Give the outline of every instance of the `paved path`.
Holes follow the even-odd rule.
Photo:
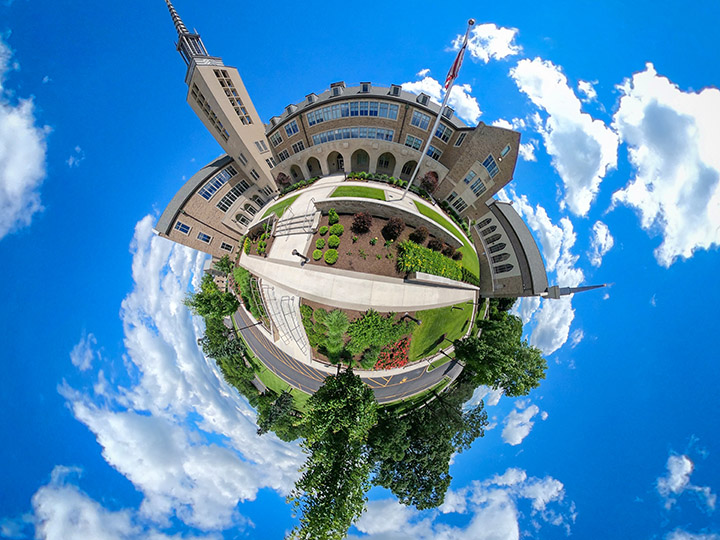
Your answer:
[[[289,385],[302,391],[311,394],[319,389],[328,373],[314,368],[289,356],[273,344],[258,327],[252,326],[244,328],[254,323],[241,307],[233,316],[245,340],[264,365]],[[428,365],[424,363],[416,368],[396,375],[380,376],[366,376],[361,372],[357,372],[366,384],[373,389],[377,401],[381,404],[388,403],[412,396],[436,385],[445,378],[453,380],[461,373],[462,367],[457,361],[453,360],[438,368],[428,372]]]

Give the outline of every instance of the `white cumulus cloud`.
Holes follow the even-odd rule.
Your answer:
[[[94,348],[97,344],[97,340],[91,332],[90,334],[82,336],[81,340],[75,345],[70,353],[70,356],[72,364],[82,371],[86,371],[92,366],[92,362],[96,354]]]
[[[467,51],[472,58],[487,63],[492,59],[498,60],[519,54],[523,49],[514,42],[519,29],[513,28],[499,27],[495,24],[491,23],[485,23],[473,27],[469,34]],[[462,46],[464,35],[458,35],[452,44],[453,48],[457,50]]]
[[[709,88],[697,93],[682,91],[668,79],[658,75],[652,64],[647,64],[645,71],[636,74],[618,87],[622,96],[612,124],[629,148],[629,159],[635,170],[635,176],[625,188],[614,193],[612,202],[629,205],[637,210],[643,230],[661,233],[663,241],[655,251],[655,257],[662,266],[669,267],[678,257],[690,258],[697,249],[707,249],[720,244],[720,152],[717,145],[720,140],[720,89]]]
[[[584,102],[588,102],[595,101],[597,97],[597,93],[594,87],[595,83],[587,81],[579,80],[577,87],[579,92],[586,96],[581,100]]]
[[[540,411],[539,407],[533,404],[523,408],[523,402],[518,402],[518,407],[510,412],[504,421],[504,427],[502,433],[502,437],[504,442],[510,445],[515,446],[521,443],[529,434],[534,424],[533,419]]]
[[[548,61],[537,58],[520,60],[509,72],[519,89],[527,95],[534,105],[547,114],[547,119],[538,126],[553,165],[563,182],[565,189],[565,195],[562,205],[566,205],[575,215],[586,216],[598,192],[601,182],[608,171],[617,165],[618,136],[601,121],[582,111],[582,104],[559,67]]]
[[[465,121],[471,124],[476,124],[482,113],[476,99],[471,95],[472,89],[469,84],[455,84],[452,89],[448,105],[454,109],[456,115]],[[422,77],[419,81],[407,82],[401,85],[404,90],[417,94],[424,93],[430,96],[436,103],[441,104],[444,98],[445,91],[441,83],[428,75],[429,70],[426,69],[419,71],[418,76]]]
[[[46,139],[49,129],[37,126],[32,99],[21,99],[15,103],[10,100],[4,86],[5,76],[10,69],[9,65],[12,53],[7,45],[0,38],[0,239],[17,229],[27,226],[31,223],[33,215],[42,210],[40,195],[40,187],[46,175],[45,163],[46,155]]]
[[[677,501],[677,497],[687,491],[695,493],[709,510],[714,510],[717,496],[711,491],[710,487],[693,485],[690,481],[690,477],[694,469],[694,464],[687,455],[670,455],[666,465],[666,474],[658,478],[656,484],[657,490],[664,500],[666,509],[671,508]]]
[[[676,529],[665,536],[665,540],[720,540],[720,534],[714,533],[690,533],[684,530],[680,529]]]
[[[614,239],[607,225],[601,221],[597,221],[592,228],[592,233],[590,251],[588,255],[593,266],[599,267],[602,263],[602,258],[614,245]]]

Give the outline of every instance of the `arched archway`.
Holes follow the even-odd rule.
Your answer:
[[[329,173],[332,174],[338,172],[344,172],[345,169],[343,156],[337,151],[332,151],[328,156],[327,160]]]
[[[396,163],[396,160],[392,153],[386,152],[379,156],[377,160],[376,169],[376,173],[381,174],[385,174],[392,175],[394,171]]]
[[[318,176],[322,175],[321,165],[318,159],[314,157],[310,157],[307,161],[306,165],[308,170],[311,177]]]
[[[411,160],[404,164],[401,170],[400,178],[404,180],[409,181],[411,176],[417,165],[417,161]]]
[[[292,165],[290,168],[290,172],[292,177],[294,181],[300,181],[305,179],[303,174],[302,171],[298,165]]]
[[[362,149],[358,149],[352,154],[351,159],[351,172],[369,172],[369,165],[370,161],[368,153]]]

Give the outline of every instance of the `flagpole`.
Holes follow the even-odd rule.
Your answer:
[[[420,169],[420,167],[427,153],[429,147],[440,122],[451,93],[457,75],[450,80],[449,86],[447,86],[445,95],[438,114],[431,130],[420,157],[406,188],[403,193],[401,200],[405,197],[416,177]],[[475,23],[475,19],[469,19],[468,24],[461,49],[463,52],[467,44],[470,29]]]

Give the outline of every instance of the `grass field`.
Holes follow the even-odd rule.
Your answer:
[[[263,219],[268,216],[272,213],[276,214],[279,219],[283,214],[287,207],[291,205],[299,196],[297,193],[296,195],[283,199],[274,205],[269,208],[263,215]]]
[[[386,199],[384,190],[376,188],[364,186],[339,186],[331,195],[331,197],[357,197],[375,199],[385,201]]]
[[[434,221],[452,233],[463,242],[463,246],[457,250],[463,254],[463,258],[461,262],[463,266],[474,275],[479,278],[479,262],[476,252],[456,226],[443,216],[434,210],[421,203],[414,201],[417,208],[420,213]]]
[[[454,306],[418,311],[415,316],[423,322],[413,333],[409,354],[410,363],[434,354],[449,343],[441,338],[444,334],[446,340],[452,341],[461,338],[467,331],[474,307],[472,303],[466,302]]]

